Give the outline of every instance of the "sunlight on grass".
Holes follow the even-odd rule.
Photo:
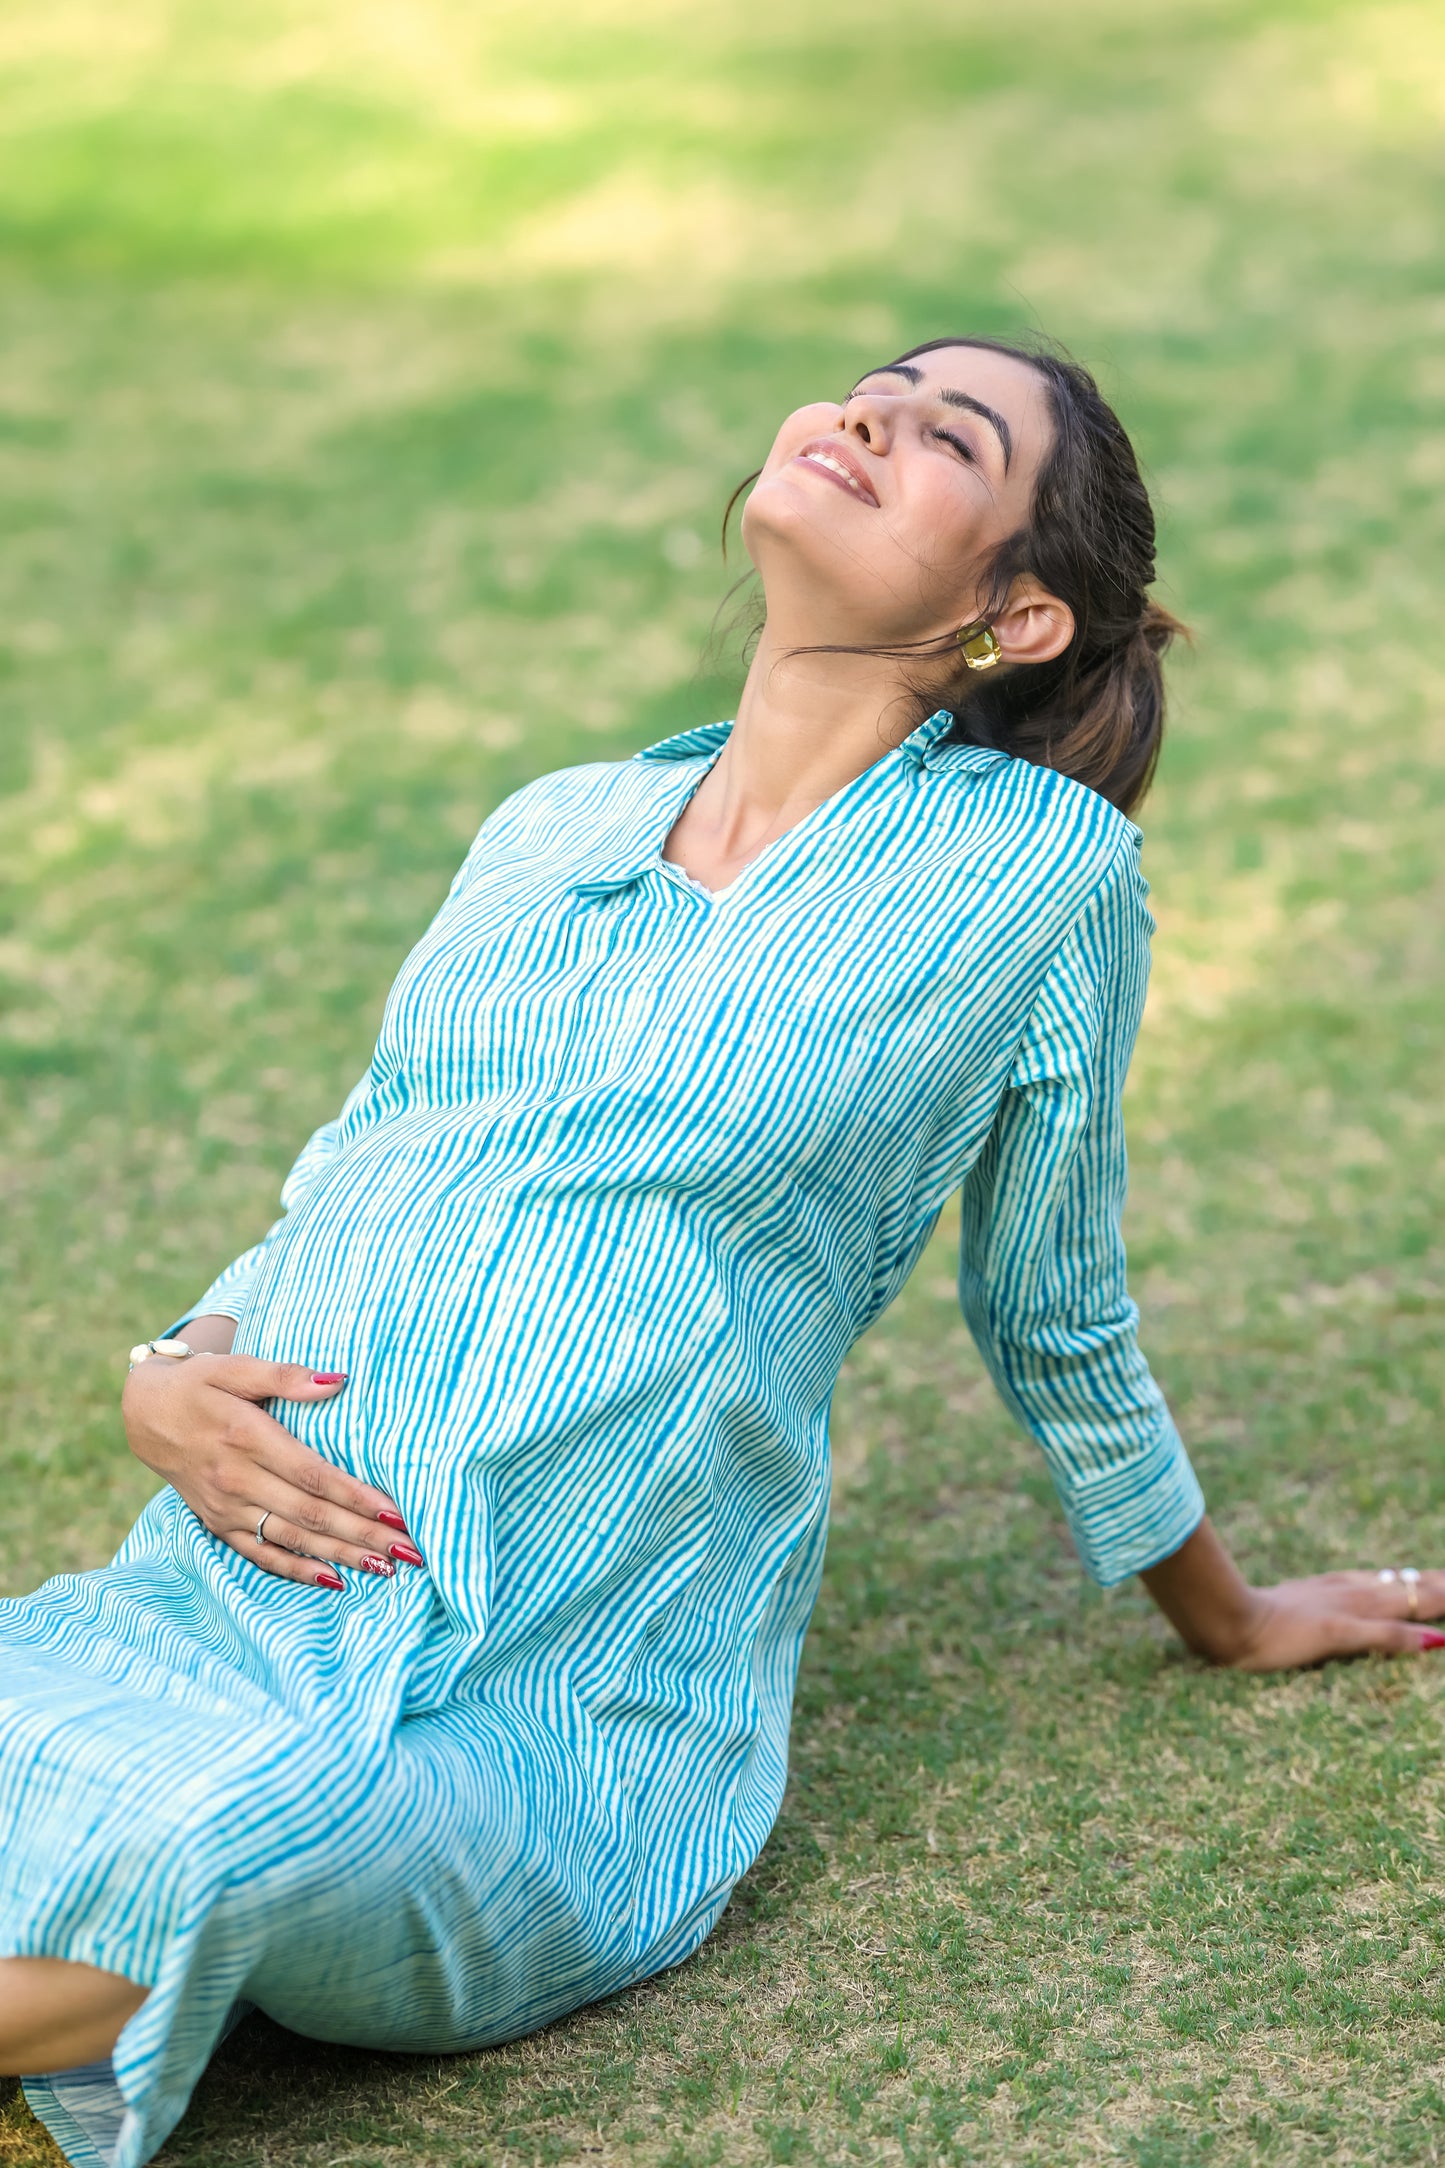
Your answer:
[[[1445,754],[1445,374],[1438,246],[1445,36],[1438,7],[1293,0],[945,7],[940,0],[578,0],[522,6],[25,2],[0,14],[0,671],[0,1107],[4,1118],[4,1587],[103,1559],[150,1488],[121,1452],[115,1406],[123,1354],[270,1220],[280,1172],[363,1067],[386,986],[488,808],[542,767],[608,756],[730,708],[736,658],[712,646],[721,506],[789,406],[939,328],[1048,328],[1101,371],[1144,455],[1162,509],[1162,593],[1196,628],[1145,847],[1161,936],[1132,1090],[1131,1254],[1150,1348],[1222,1524],[1256,1574],[1445,1555],[1439,1464]],[[903,1299],[852,1357],[838,1396],[831,1561],[800,1687],[793,1784],[777,1833],[705,1951],[681,1971],[510,2049],[433,2064],[318,2048],[254,2024],[232,2041],[164,2158],[177,2166],[587,2161],[668,2168],[781,2160],[1248,2168],[1261,2161],[1415,2168],[1439,2128],[1442,1775],[1439,1673],[1354,1667],[1283,1681],[1217,1678],[1180,1659],[1136,1592],[1083,1588],[1035,1454],[1003,1418],[957,1315],[950,1213]],[[18,2105],[2,2106],[0,2163],[54,2160]]]

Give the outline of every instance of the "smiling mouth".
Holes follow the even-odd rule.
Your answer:
[[[816,466],[838,484],[847,488],[862,501],[877,507],[878,501],[875,494],[860,479],[849,464],[823,447],[810,447],[797,456],[800,462]]]

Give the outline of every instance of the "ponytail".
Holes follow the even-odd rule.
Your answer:
[[[1000,674],[997,685],[958,689],[955,736],[994,747],[1073,777],[1128,813],[1139,805],[1151,785],[1161,749],[1165,714],[1163,656],[1175,638],[1189,639],[1188,627],[1151,598],[1129,636],[1078,655],[1070,648],[1058,662]],[[1048,671],[1054,684],[1040,687],[1036,679]]]

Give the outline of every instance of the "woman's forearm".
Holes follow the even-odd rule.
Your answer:
[[[1140,1575],[1152,1598],[1191,1650],[1213,1662],[1230,1666],[1246,1660],[1270,1610],[1269,1597],[1246,1583],[1227,1548],[1206,1516],[1178,1550]]]
[[[188,1320],[180,1335],[195,1352],[202,1353],[225,1354],[231,1351],[237,1329],[236,1321],[225,1314],[211,1313]]]

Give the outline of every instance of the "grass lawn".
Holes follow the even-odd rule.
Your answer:
[[[1445,360],[1440,254],[1445,18],[1428,0],[1087,0],[560,0],[550,8],[343,0],[17,0],[0,17],[0,1116],[3,1120],[0,1587],[104,1559],[151,1486],[124,1454],[116,1407],[123,1358],[270,1220],[280,1173],[365,1064],[387,983],[488,808],[528,775],[728,711],[738,676],[726,653],[701,662],[718,594],[717,513],[787,408],[939,329],[1047,326],[1103,371],[1148,462],[1163,514],[1164,597],[1197,626],[1146,843],[1160,926],[1154,989],[1131,1092],[1133,1269],[1149,1346],[1223,1529],[1257,1578],[1348,1563],[1445,1562],[1442,1182]],[[1049,2168],[1445,2160],[1444,1667],[1361,1664],[1280,1679],[1217,1676],[1184,1657],[1134,1588],[1103,1596],[1082,1582],[1034,1450],[1002,1416],[957,1317],[947,1225],[900,1302],[851,1359],[836,1406],[836,1528],[796,1709],[793,1782],[775,1835],[708,1946],[679,1971],[509,2049],[427,2063],[316,2048],[255,2020],[221,2054],[163,2158],[175,2168],[854,2161]],[[50,2145],[0,2080],[0,2164],[55,2162]]]

